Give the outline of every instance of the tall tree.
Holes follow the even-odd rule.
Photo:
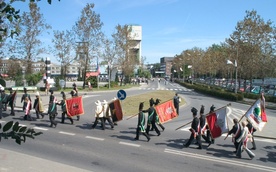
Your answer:
[[[275,65],[275,43],[276,37],[275,32],[275,28],[270,20],[266,22],[259,16],[255,10],[250,11],[246,11],[246,15],[243,20],[238,22],[235,30],[226,41],[233,49],[233,56],[237,60],[238,64],[238,69],[239,77],[243,77],[245,79],[259,78],[263,78],[271,73],[271,64]]]
[[[94,4],[92,3],[87,3],[85,7],[81,10],[81,15],[75,24],[73,28],[76,38],[76,42],[79,42],[80,47],[77,47],[77,51],[78,53],[80,48],[85,50],[86,58],[82,64],[81,64],[84,68],[82,73],[86,73],[88,65],[91,61],[92,61],[93,57],[98,57],[100,50],[100,46],[102,42],[103,34],[101,30],[103,25],[102,21],[101,23],[100,15],[95,12],[94,9]],[[83,89],[85,86],[85,78],[83,78]],[[81,57],[83,56],[78,56]]]
[[[39,38],[43,33],[46,30],[51,28],[50,25],[46,24],[42,14],[40,13],[40,9],[37,5],[36,3],[31,3],[30,2],[29,7],[30,12],[24,12],[21,18],[21,20],[19,24],[20,31],[20,35],[17,37],[12,49],[14,53],[17,53],[18,57],[24,58],[26,61],[26,74],[31,74],[32,72],[32,61],[40,54],[46,51],[43,47],[42,49],[42,43],[40,39]]]
[[[68,67],[75,58],[72,54],[74,42],[72,35],[72,32],[67,30],[65,31],[59,31],[55,30],[54,33],[54,38],[52,39],[53,45],[53,46],[52,50],[56,57],[57,61],[59,61],[61,64],[61,75],[65,80],[67,69]]]
[[[136,53],[132,51],[132,49],[136,44],[136,42],[132,40],[132,36],[131,33],[132,29],[131,26],[127,25],[124,25],[122,26],[118,24],[116,27],[116,31],[112,36],[114,40],[116,48],[116,53],[118,57],[118,64],[121,68],[122,72],[121,83],[122,86],[122,81],[124,80],[127,82],[134,73],[135,65],[136,65],[140,62],[139,61],[137,58]]]

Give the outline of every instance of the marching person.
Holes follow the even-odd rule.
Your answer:
[[[5,112],[7,110],[8,96],[5,92],[5,90],[3,90],[1,95],[2,97],[1,96],[2,102],[2,107]]]
[[[179,114],[179,104],[181,101],[181,100],[177,93],[176,93],[173,99],[174,106],[176,110],[177,114],[178,116]]]
[[[31,97],[30,96],[27,92],[27,90],[24,86],[24,93],[21,98],[21,104],[23,101],[23,110],[24,112],[27,104],[27,102],[25,100],[26,96],[27,97],[29,98],[27,99],[31,101]]]
[[[187,143],[183,145],[185,146],[183,147],[189,147],[189,146],[195,138],[197,141],[198,145],[197,149],[202,149],[200,127],[200,123],[198,118],[197,117],[197,109],[193,107],[191,110],[191,111],[193,115],[193,119],[190,130],[191,132],[190,138],[189,139]]]
[[[28,96],[26,97],[25,98],[25,102],[26,106],[25,107],[25,111],[24,120],[27,120],[32,121],[32,118],[30,114],[30,111],[32,107],[31,101]]]
[[[10,94],[8,98],[8,104],[11,108],[11,111],[10,115],[13,116],[15,115],[14,110],[15,105],[15,101],[16,91],[14,92],[13,93],[12,89],[10,89]]]
[[[104,116],[103,114],[104,118],[103,116],[104,120],[104,124],[105,123],[106,119],[111,127],[112,128],[114,128],[114,125],[112,121],[111,120],[111,114],[110,109],[108,105],[108,102],[105,100],[104,99],[102,103],[103,105],[103,110]]]
[[[156,114],[156,121],[155,119],[156,124],[162,129],[163,132],[165,129],[165,128],[160,121],[158,114]],[[161,100],[157,98],[154,104],[155,104],[156,107],[160,102]],[[153,130],[153,129],[152,128],[152,130]]]
[[[208,125],[206,122],[206,116],[204,115],[204,111],[205,109],[203,105],[202,104],[200,111],[200,116],[199,118],[201,131],[201,135],[202,137],[208,144],[207,149],[211,144],[210,135],[210,131],[208,135],[207,131],[209,130],[206,129]]]
[[[256,131],[256,130],[253,126],[251,122],[250,124],[250,122],[247,118],[247,125],[245,126],[247,126],[249,131],[251,135],[252,136],[251,141],[253,148],[252,146],[251,150],[256,150],[256,144],[254,138],[254,134]]]
[[[77,87],[75,83],[73,83],[72,87],[73,85],[73,89],[70,93],[72,98],[73,97],[77,97],[78,95],[78,91]],[[77,121],[81,120],[80,119],[80,115],[77,115]]]
[[[33,107],[35,110],[37,118],[37,119],[41,118],[39,116],[40,114],[43,120],[44,117],[44,113],[43,115],[44,110],[43,107],[39,93],[38,91],[36,94],[36,99],[35,99]]]
[[[53,90],[50,90],[51,95],[50,96],[49,104],[48,109],[48,113],[51,125],[50,123],[50,127],[54,127],[54,129],[57,125],[57,121],[56,123],[55,118],[57,114],[56,99],[56,98],[53,94]]]
[[[66,102],[66,96],[64,92],[62,90],[61,94],[62,96],[62,100],[57,103],[57,104],[61,106],[62,114],[61,123],[64,123],[65,119],[65,116],[67,116],[71,123],[72,124],[73,124],[73,120],[72,117],[67,114],[66,104],[65,100]]]
[[[237,139],[238,144],[239,143],[238,149],[236,155],[239,158],[241,158],[241,154],[243,150],[244,149],[250,158],[252,160],[255,156],[255,154],[247,148],[247,143],[250,138],[248,138],[252,136],[251,135],[246,125],[248,124],[246,123],[248,122],[244,121],[243,120],[242,125],[243,128],[241,134]]]
[[[139,136],[141,132],[147,139],[148,142],[150,140],[150,136],[146,133],[145,128],[145,116],[143,112],[143,108],[144,104],[142,101],[139,105],[138,121],[136,132],[136,137],[133,139],[138,140],[139,140]]]
[[[153,106],[154,106],[154,102],[152,98],[149,100],[150,106],[151,107],[147,110],[142,112],[148,112],[148,117],[147,124],[146,133],[149,134],[149,131],[151,127],[155,130],[158,136],[160,135],[160,132],[156,125],[156,117],[157,115],[155,110]]]
[[[96,105],[95,116],[95,120],[93,126],[92,124],[92,129],[94,129],[98,123],[98,120],[102,121],[101,122],[102,131],[103,130],[105,130],[105,125],[103,117],[104,115],[104,108],[99,100],[98,99],[95,103]]]
[[[238,119],[234,118],[236,119],[233,119],[233,122],[234,124],[232,128],[228,133],[226,137],[224,139],[225,141],[227,137],[232,134],[232,142],[234,143],[235,149],[234,153],[237,153],[238,148],[239,144],[239,142],[237,141],[239,137],[240,137],[242,133],[241,131],[241,127],[239,123]]]

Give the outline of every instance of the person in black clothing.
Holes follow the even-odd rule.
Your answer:
[[[233,119],[233,122],[234,124],[232,128],[228,133],[226,137],[224,139],[225,141],[227,137],[232,134],[232,140],[234,143],[235,149],[234,153],[238,153],[237,152],[239,146],[239,142],[237,141],[238,139],[241,135],[242,134],[241,129],[241,125],[239,123],[238,119],[234,118],[236,119]]]
[[[145,128],[145,116],[143,112],[143,108],[144,104],[142,101],[139,105],[138,121],[136,132],[136,135],[135,140],[139,140],[139,136],[141,132],[142,132],[142,133],[147,139],[148,142],[150,140],[150,136],[146,133]]]
[[[39,92],[37,92],[35,101],[34,102],[33,108],[34,108],[36,113],[37,119],[41,118],[39,116],[40,114],[43,120],[44,117],[43,111],[45,110],[39,108],[42,108],[41,102],[39,94]]]
[[[202,137],[205,141],[206,142],[208,143],[208,147],[207,145],[208,148],[211,144],[210,136],[210,132],[207,133],[207,129],[206,129],[208,125],[206,122],[206,116],[204,115],[204,111],[205,109],[203,105],[202,104],[200,111],[200,115],[199,119],[200,123],[201,133]]]
[[[3,90],[1,95],[2,103],[2,107],[5,112],[7,110],[8,98],[8,94],[5,93],[5,90]]]
[[[191,110],[191,111],[193,115],[193,119],[190,130],[191,132],[190,138],[189,139],[187,143],[183,145],[185,146],[183,147],[189,147],[189,146],[195,138],[197,141],[198,145],[197,149],[202,149],[201,138],[201,134],[199,118],[198,120],[197,116],[197,109],[193,107]]]
[[[55,118],[57,114],[56,99],[54,95],[53,94],[53,90],[50,90],[51,96],[50,94],[49,102],[48,113],[50,121],[51,122],[50,127],[56,127],[57,125],[57,121],[56,123]]]
[[[13,116],[15,115],[14,111],[15,101],[16,91],[14,92],[13,93],[12,89],[10,89],[10,95],[8,97],[8,104],[11,108],[11,112],[10,115]]]
[[[156,125],[156,117],[157,115],[155,110],[153,106],[154,106],[154,102],[152,98],[149,100],[150,104],[150,108],[147,110],[142,112],[148,112],[148,117],[147,124],[146,133],[149,134],[150,127],[152,126],[152,129],[154,129],[159,137],[160,133],[160,132]]]
[[[245,126],[247,126],[250,133],[252,137],[251,138],[252,146],[254,146],[250,149],[252,150],[256,150],[256,144],[254,138],[253,134],[254,136],[254,132],[256,132],[256,130],[253,126],[251,122],[250,124],[250,122],[247,118],[247,125]]]
[[[56,103],[61,106],[62,114],[61,124],[62,122],[63,124],[65,120],[65,116],[67,116],[71,123],[72,124],[73,124],[73,120],[72,117],[67,115],[66,102],[65,103],[66,99],[66,96],[64,92],[62,90],[61,95],[62,93],[62,100],[60,102]]]
[[[23,101],[23,111],[25,111],[27,105],[27,101],[26,103],[25,98],[28,97],[28,98],[31,102],[31,97],[30,96],[27,92],[27,90],[24,86],[24,95],[23,93],[21,100],[21,104]]]
[[[177,93],[176,93],[173,99],[174,106],[176,110],[177,114],[178,116],[179,114],[179,104],[181,99],[180,98]]]

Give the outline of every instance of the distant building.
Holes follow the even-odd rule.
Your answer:
[[[155,72],[158,73],[156,72],[160,73],[163,77],[167,76],[170,77],[172,73],[171,72],[172,63],[174,58],[175,57],[163,57],[161,58],[160,59],[160,71]]]

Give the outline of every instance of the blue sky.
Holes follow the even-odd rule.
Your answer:
[[[94,3],[96,13],[100,14],[101,20],[104,24],[103,28],[103,32],[109,37],[115,30],[116,25],[134,24],[142,26],[142,56],[146,58],[146,63],[159,63],[161,57],[172,57],[180,53],[184,50],[195,47],[199,47],[204,49],[214,44],[218,44],[225,41],[235,30],[236,23],[244,19],[246,10],[256,10],[259,15],[266,21],[271,20],[275,27],[276,17],[275,8],[276,4],[276,0],[184,0],[93,0],[61,0],[60,2],[53,0],[52,5],[48,5],[46,0],[42,0],[43,2],[38,3],[41,10],[47,23],[51,25],[53,30],[62,30],[71,29],[74,24],[80,16],[80,12],[87,3]],[[41,38],[46,46],[51,45],[51,35],[45,35]],[[27,3],[16,2],[15,5],[22,12],[27,9]],[[50,59],[55,62],[55,58],[49,54]]]

